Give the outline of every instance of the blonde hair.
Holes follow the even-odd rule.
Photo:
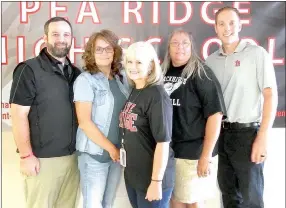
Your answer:
[[[201,72],[205,72],[204,73],[208,78],[204,69],[203,61],[200,59],[196,52],[193,39],[192,34],[186,31],[181,28],[175,30],[169,35],[168,42],[167,50],[165,54],[164,60],[162,64],[162,68],[164,76],[166,74],[170,67],[171,61],[172,61],[170,55],[170,42],[173,36],[178,33],[182,33],[187,35],[188,36],[191,43],[191,56],[188,61],[182,72],[181,77],[183,78],[187,78],[187,79],[193,75],[193,77],[197,73],[200,78],[201,78]]]
[[[148,70],[150,70],[145,87],[152,85],[159,85],[163,83],[163,75],[162,71],[157,54],[154,48],[151,44],[147,42],[140,41],[134,43],[129,46],[125,53],[123,60],[123,65],[126,71],[127,59],[129,58],[130,54],[138,51],[143,52],[144,56],[148,56],[147,57],[149,61],[149,65]],[[130,85],[134,87],[135,85],[134,81],[132,80],[127,76],[127,79],[130,84]]]

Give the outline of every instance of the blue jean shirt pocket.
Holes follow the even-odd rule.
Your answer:
[[[101,90],[97,89],[96,91],[95,89],[95,97],[94,99],[96,100],[94,100],[97,106],[100,106],[105,104],[107,95],[107,90]]]

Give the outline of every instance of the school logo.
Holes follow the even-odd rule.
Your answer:
[[[119,125],[122,129],[123,128],[127,129],[132,132],[137,132],[137,129],[135,125],[134,124],[135,121],[137,120],[138,114],[132,113],[132,111],[136,105],[136,104],[129,102],[127,102],[124,108],[121,112],[119,116]]]
[[[179,88],[182,83],[182,81],[178,81],[180,82],[174,83],[169,82],[164,84],[164,88],[168,95],[170,96],[172,93],[174,91]]]
[[[235,61],[235,65],[236,67],[240,66],[240,61],[238,60]]]
[[[171,94],[183,84],[184,85],[185,85],[187,80],[186,78],[171,76],[166,76],[165,78],[164,76],[165,85],[164,83],[164,88],[168,95],[171,96]],[[171,99],[173,107],[174,106],[180,106],[180,99]]]

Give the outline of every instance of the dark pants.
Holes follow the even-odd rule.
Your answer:
[[[173,189],[174,188],[167,189],[163,191],[161,200],[153,201],[149,202],[146,198],[145,200],[146,194],[146,193],[141,192],[131,187],[127,184],[126,183],[126,187],[129,200],[133,208],[169,208],[169,204]]]
[[[251,153],[252,145],[257,134],[258,128],[256,127],[252,127],[250,128],[245,128],[237,130],[231,129],[222,129],[219,140],[218,148],[219,150],[218,175],[218,181],[222,196],[224,208],[263,208],[264,206],[263,200],[264,180],[263,171],[264,163],[258,164],[251,162]]]

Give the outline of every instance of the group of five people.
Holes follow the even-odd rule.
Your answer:
[[[78,186],[83,194],[83,208],[109,208],[113,206],[123,167],[126,188],[131,205],[135,208],[189,208],[204,207],[205,201],[215,196],[217,177],[222,196],[224,208],[263,208],[263,165],[267,155],[267,142],[274,119],[277,105],[277,89],[274,69],[270,57],[262,47],[252,45],[240,39],[238,35],[241,29],[239,13],[234,7],[224,7],[217,11],[215,18],[215,30],[223,45],[218,50],[208,57],[205,63],[197,55],[192,34],[182,29],[174,30],[169,36],[166,53],[161,66],[155,50],[152,45],[146,42],[137,42],[130,45],[123,56],[122,48],[118,44],[118,38],[111,30],[103,30],[93,33],[87,43],[82,57],[84,64],[83,73],[71,63],[67,56],[71,46],[72,26],[65,18],[55,17],[46,22],[44,38],[46,45],[37,57],[30,59],[19,64],[14,71],[10,98],[14,137],[20,156],[20,169],[25,178],[24,183],[27,208],[69,208],[76,207]]]

